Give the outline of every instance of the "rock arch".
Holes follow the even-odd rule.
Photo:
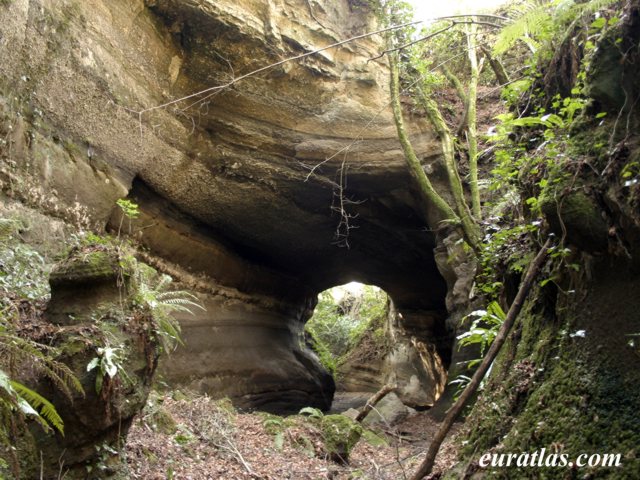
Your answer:
[[[274,68],[192,104],[184,103],[138,115],[134,112],[226,82],[235,75],[375,29],[376,21],[366,6],[342,0],[323,6],[315,2],[312,16],[305,0],[242,1],[100,0],[73,3],[14,0],[9,8],[0,8],[0,35],[11,47],[0,66],[0,91],[11,91],[11,100],[1,104],[3,112],[20,118],[12,135],[14,154],[47,191],[55,190],[62,205],[85,204],[93,222],[108,225],[116,199],[126,196],[139,203],[143,214],[131,229],[149,249],[147,261],[175,274],[182,282],[202,293],[208,313],[183,320],[187,347],[166,362],[166,378],[184,381],[217,395],[230,395],[246,406],[323,404],[329,381],[299,345],[298,336],[318,291],[351,279],[382,286],[395,300],[410,335],[434,345],[446,365],[450,361],[453,332],[447,326],[447,283],[439,272],[433,250],[439,242],[428,206],[420,203],[407,173],[388,105],[386,60],[370,60],[378,54],[381,39],[372,37]],[[446,192],[439,143],[423,118],[413,114],[409,128],[417,152],[436,183]],[[344,214],[350,219],[352,229],[339,230]]]

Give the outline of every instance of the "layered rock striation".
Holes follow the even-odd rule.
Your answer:
[[[1,132],[8,140],[2,156],[3,191],[35,204],[42,201],[33,190],[48,192],[63,210],[81,203],[90,222],[130,233],[149,249],[150,262],[161,265],[201,292],[208,310],[182,322],[186,347],[177,351],[163,369],[166,380],[188,384],[215,395],[229,395],[243,406],[280,410],[309,404],[325,408],[330,404],[334,384],[301,340],[302,327],[311,314],[317,292],[353,279],[380,286],[391,295],[417,339],[433,346],[446,365],[450,359],[451,333],[445,326],[445,285],[432,254],[436,241],[428,205],[421,205],[412,187],[396,137],[388,102],[385,59],[374,59],[383,45],[380,36],[371,36],[292,61],[286,61],[376,29],[375,19],[362,3],[343,0],[331,3],[299,0],[235,1],[183,0],[13,0],[0,6],[0,94]],[[444,181],[438,143],[424,121],[413,117],[410,135],[434,182]],[[125,196],[138,203],[143,214],[136,222],[121,222],[115,200]],[[17,176],[32,179],[17,189],[11,179]],[[246,74],[273,64],[279,64],[251,75]]]

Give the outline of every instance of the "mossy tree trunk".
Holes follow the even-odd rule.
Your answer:
[[[472,216],[466,201],[463,187],[456,164],[454,143],[452,135],[435,101],[429,97],[423,89],[418,88],[418,97],[421,104],[425,110],[430,122],[440,137],[445,165],[451,190],[453,194],[454,200],[456,207],[466,240],[473,249],[477,251],[480,245],[480,228]]]
[[[398,52],[389,53],[391,103],[398,135],[411,175],[417,183],[421,193],[427,201],[435,206],[444,220],[461,225],[467,242],[475,251],[479,251],[480,241],[480,230],[478,225],[472,217],[466,202],[462,185],[455,161],[455,152],[452,135],[435,103],[419,88],[419,96],[431,123],[440,137],[449,184],[454,199],[456,210],[452,208],[434,188],[422,167],[412,146],[405,128],[400,100]]]
[[[477,91],[479,75],[478,61],[476,51],[477,47],[476,43],[477,25],[471,24],[467,26],[466,35],[470,73],[467,100],[466,116],[467,122],[467,136],[470,177],[469,182],[471,195],[472,213],[476,220],[481,220],[481,206],[478,182],[478,151],[477,128]]]
[[[397,52],[389,53],[391,103],[399,140],[411,175],[418,187],[421,194],[427,202],[435,206],[443,220],[455,223],[460,223],[460,219],[456,213],[438,192],[434,188],[422,167],[410,141],[405,127],[400,100],[398,57]]]
[[[500,86],[504,86],[510,83],[509,76],[506,71],[503,64],[496,58],[492,54],[490,50],[484,46],[481,46],[480,48],[484,56],[487,60]]]

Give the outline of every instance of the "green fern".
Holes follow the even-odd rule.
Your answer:
[[[39,376],[48,378],[67,398],[71,399],[75,393],[84,394],[81,383],[68,366],[53,359],[60,354],[58,349],[23,338],[7,330],[6,325],[0,324],[0,358],[7,361],[0,361],[0,369],[3,365],[16,364],[25,364],[30,366]]]
[[[494,46],[494,55],[501,55],[511,49],[520,41],[526,43],[532,51],[535,51],[540,43],[551,38],[556,32],[574,29],[565,27],[583,17],[594,13],[618,1],[619,0],[592,0],[582,3],[578,3],[574,0],[527,0],[512,10],[511,14],[515,17],[514,21],[501,30]]]
[[[466,318],[470,318],[475,317],[468,331],[458,336],[459,348],[466,346],[473,345],[480,345],[480,356],[484,355],[485,350],[489,347],[495,338],[500,327],[506,318],[506,314],[497,302],[493,301],[487,306],[487,310],[479,310],[471,312]],[[479,363],[482,358],[469,362],[469,367]]]
[[[37,414],[36,419],[40,418],[64,435],[64,426],[63,421],[52,403],[36,392],[30,389],[21,383],[16,381],[9,382],[18,396],[21,408],[25,414]]]
[[[12,412],[32,418],[36,421],[47,431],[55,429],[64,435],[64,424],[62,419],[53,405],[46,399],[35,391],[30,389],[20,382],[10,379],[8,375],[2,370],[0,370],[0,410]]]
[[[533,50],[537,47],[538,43],[535,39],[552,26],[553,19],[551,6],[557,2],[533,2],[526,2],[518,12],[519,16],[511,23],[502,29],[494,45],[494,55],[501,55],[514,47],[517,42],[524,41],[528,44],[529,48]]]
[[[200,303],[196,296],[186,290],[167,290],[170,286],[172,279],[167,275],[160,275],[155,284],[152,285],[154,278],[159,276],[151,269],[139,268],[136,276],[137,292],[133,301],[140,307],[149,309],[155,322],[157,333],[162,345],[163,350],[168,353],[172,351],[179,345],[184,345],[180,335],[181,331],[180,325],[172,315],[176,312],[194,314],[194,308],[206,310]]]
[[[64,433],[64,425],[62,419],[51,402],[35,391],[15,379],[16,374],[14,370],[16,365],[27,365],[38,378],[46,378],[69,399],[73,398],[74,394],[85,394],[80,382],[69,367],[55,359],[59,354],[58,349],[18,336],[13,325],[6,316],[0,316],[0,418],[2,422],[0,426],[0,442],[6,444],[10,441],[7,432],[7,419],[17,415],[20,419],[29,418],[34,420],[46,431],[56,430],[62,434]]]

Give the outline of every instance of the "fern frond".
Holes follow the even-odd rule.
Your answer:
[[[536,37],[551,25],[553,18],[548,4],[546,5],[537,5],[531,8],[525,13],[501,30],[494,46],[494,55],[501,55],[513,48],[516,43],[527,37]]]
[[[560,29],[564,26],[571,24],[587,15],[590,15],[620,1],[618,0],[592,0],[580,3],[575,0],[535,1],[530,0],[525,2],[511,12],[515,15],[515,20],[501,31],[494,46],[494,55],[500,55],[511,49],[519,41],[535,41],[553,28]]]
[[[172,291],[167,291],[158,293],[157,298],[159,300],[167,298],[173,298],[190,299],[195,302],[199,301],[197,296],[187,291],[183,290],[174,290]],[[199,304],[198,306],[202,308]]]
[[[73,392],[84,394],[81,383],[70,368],[62,362],[57,361],[51,357],[58,354],[59,350],[53,347],[44,345],[10,334],[2,334],[0,337],[0,353],[2,353],[2,359],[6,359],[18,363],[23,363],[28,364],[33,368],[36,373],[49,379],[56,387],[62,391],[67,398],[72,399]]]
[[[183,298],[177,297],[179,298],[170,298],[162,299],[159,305],[173,306],[180,305],[186,305],[199,308],[205,311],[204,307],[190,299]]]
[[[161,275],[160,279],[154,289],[155,292],[160,292],[166,288],[168,287],[172,280],[170,276],[166,275]]]
[[[136,296],[140,305],[150,309],[155,325],[155,331],[157,338],[161,341],[163,350],[168,353],[175,348],[176,344],[184,345],[180,337],[180,324],[171,317],[171,313],[178,312],[193,314],[192,307],[207,311],[196,296],[186,290],[167,290],[172,280],[168,275],[157,275],[153,269],[139,271],[137,276],[138,284],[138,292]],[[150,283],[157,278],[155,286]]]
[[[14,381],[9,382],[17,394],[19,404],[24,413],[29,414],[35,413],[36,419],[38,416],[43,419],[51,426],[64,435],[64,422],[53,405],[45,398],[36,392],[30,389],[20,382]],[[25,402],[33,411],[29,411],[23,402]],[[40,410],[37,413],[36,409]]]
[[[164,318],[165,319],[159,319],[159,328],[161,335],[164,335],[168,337],[173,341],[178,343],[184,345],[183,341],[181,340],[180,335],[181,330],[179,324],[168,319]]]

